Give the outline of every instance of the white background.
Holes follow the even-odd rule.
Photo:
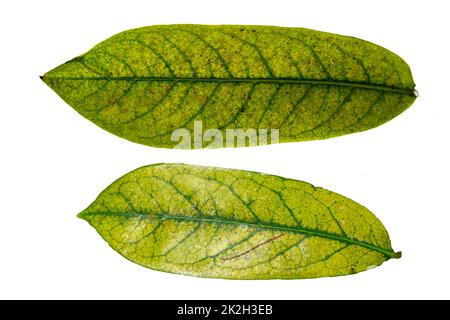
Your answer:
[[[1,103],[0,128],[0,298],[85,298],[210,299],[414,298],[449,298],[450,275],[449,148],[450,135],[449,76],[449,1],[284,1],[280,0],[258,1],[168,1],[2,1],[0,5],[1,42],[0,59]],[[420,96],[407,111],[381,127],[365,132],[327,140],[251,148],[186,151],[158,149],[132,143],[104,131],[79,115],[44,84],[38,76],[71,58],[85,52],[98,42],[120,31],[141,26],[170,23],[251,24],[304,27],[363,38],[388,48],[403,57],[411,66]],[[308,280],[274,281],[232,281],[194,278],[153,271],[131,263],[112,250],[85,221],[76,218],[76,214],[89,205],[102,190],[118,177],[139,166],[159,162],[179,162],[253,170],[304,180],[345,195],[368,207],[379,217],[390,233],[394,249],[403,251],[403,259],[389,261],[379,268],[352,276]]]

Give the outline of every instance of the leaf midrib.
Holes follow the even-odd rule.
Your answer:
[[[45,75],[42,77],[45,82],[45,78],[52,79],[75,80],[89,80],[112,81],[131,81],[135,82],[140,81],[169,82],[220,82],[243,83],[269,83],[302,84],[318,85],[339,86],[384,91],[404,94],[416,97],[417,95],[415,89],[404,88],[361,82],[348,81],[326,80],[306,79],[284,78],[226,78],[178,77],[156,77],[134,76],[104,76],[86,77],[78,76],[70,77]]]
[[[399,258],[401,254],[400,252],[397,253],[391,250],[380,247],[367,242],[342,236],[324,231],[316,230],[303,227],[287,226],[267,222],[259,223],[255,223],[246,221],[225,219],[223,218],[199,216],[193,217],[179,215],[159,214],[155,214],[154,217],[162,221],[167,220],[186,221],[221,224],[238,225],[243,225],[248,227],[271,230],[288,232],[296,234],[301,234],[320,237],[323,238],[338,241],[350,245],[355,245],[381,253],[388,259]],[[145,213],[137,213],[97,212],[89,212],[83,211],[77,216],[83,219],[87,216],[110,216],[131,217],[150,218],[151,216]]]

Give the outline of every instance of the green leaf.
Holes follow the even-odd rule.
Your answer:
[[[337,194],[304,182],[253,172],[178,164],[157,164],[138,169],[120,178],[103,191],[93,203],[78,215],[93,226],[112,248],[131,261],[151,269],[194,276],[234,279],[309,278],[344,275],[360,272],[381,264],[388,259],[400,257],[400,253],[396,253],[392,250],[388,234],[382,224],[370,211],[349,199]]]
[[[299,28],[254,26],[160,25],[131,30],[118,34],[99,44],[85,54],[75,58],[45,74],[42,79],[79,113],[101,127],[119,136],[135,142],[157,147],[177,147],[180,139],[172,139],[173,130],[185,128],[190,136],[183,147],[207,147],[209,139],[194,143],[194,121],[203,121],[201,130],[218,129],[224,141],[227,129],[254,129],[259,137],[258,144],[276,141],[270,134],[266,141],[258,129],[279,130],[279,142],[323,139],[373,128],[395,117],[411,105],[415,99],[415,87],[409,67],[400,57],[385,49],[360,39]],[[222,147],[226,144],[220,141],[208,147]],[[228,146],[238,145],[232,139]],[[243,145],[253,145],[247,139]]]

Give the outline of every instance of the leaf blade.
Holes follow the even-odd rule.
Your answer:
[[[359,272],[393,258],[398,258],[399,254],[392,250],[388,234],[376,217],[365,208],[339,195],[303,182],[251,172],[176,164],[160,164],[140,168],[119,179],[101,193],[95,202],[79,215],[90,223],[109,244],[114,249],[131,261],[152,269],[195,276],[240,279],[304,278],[342,275]]]
[[[185,126],[192,136],[194,121],[203,120],[205,130],[218,128],[224,136],[227,129],[249,128],[280,129],[280,142],[288,142],[327,138],[370,129],[388,121],[407,109],[415,100],[414,82],[408,65],[397,56],[387,50],[362,40],[300,28],[244,26],[168,25],[147,27],[123,32],[101,43],[85,54],[62,65],[44,75],[43,80],[82,115],[106,130],[132,141],[156,147],[173,147],[177,143],[171,140],[171,131]],[[184,101],[178,101],[184,90],[175,90],[162,102],[163,92],[170,84],[183,89],[191,87]],[[196,112],[215,84],[222,87],[217,96],[206,103],[200,112]],[[293,107],[300,93],[312,86],[314,94],[300,103],[300,107]],[[278,100],[276,109],[270,98],[271,89],[281,87],[282,94]],[[332,123],[325,123],[323,127],[314,129],[328,115],[337,112],[340,117]],[[346,107],[339,109],[340,103],[351,92],[354,97]],[[382,92],[386,98],[373,108],[372,102]],[[263,110],[268,106],[272,108],[268,116]],[[248,86],[255,86],[256,90],[249,93]],[[289,115],[289,122],[280,121]],[[247,108],[240,108],[246,100]],[[168,119],[176,110],[176,117]],[[233,89],[236,97],[230,96]],[[264,121],[254,121],[259,117]]]

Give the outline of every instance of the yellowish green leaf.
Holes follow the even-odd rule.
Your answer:
[[[392,250],[388,234],[380,221],[367,209],[347,198],[305,182],[252,172],[177,164],[157,164],[138,169],[120,178],[103,191],[93,203],[79,215],[93,226],[112,248],[131,261],[152,269],[194,276],[234,279],[310,278],[345,275],[364,271],[401,255]]]
[[[239,146],[237,141],[226,142],[226,129],[255,130],[257,144],[297,141],[328,138],[374,128],[398,115],[411,105],[415,99],[414,83],[408,65],[395,54],[374,44],[356,38],[298,28],[247,26],[163,25],[131,30],[118,34],[99,44],[86,53],[63,64],[42,76],[43,80],[79,113],[99,126],[123,138],[150,146],[171,148],[180,144],[180,135],[172,136],[174,130],[183,129],[190,135],[182,147],[189,148]],[[209,144],[213,139],[202,139],[195,145],[194,126],[196,121],[201,121],[200,134],[211,128],[219,130],[219,143]],[[279,130],[279,136],[272,137],[269,130]],[[249,138],[240,145],[253,145]]]

